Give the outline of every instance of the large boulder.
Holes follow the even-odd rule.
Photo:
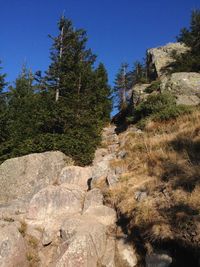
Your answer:
[[[37,153],[24,156],[7,160],[0,165],[0,204],[11,201],[15,199],[22,198],[30,198],[37,192],[41,189],[49,184],[53,183],[58,177],[62,169],[67,165],[72,165],[73,163],[71,159],[61,152],[57,151],[53,152]]]
[[[27,218],[33,220],[48,221],[53,218],[57,218],[59,216],[80,213],[82,209],[84,198],[84,192],[79,186],[70,184],[63,184],[59,186],[55,186],[51,185],[45,188],[40,191],[34,196],[30,202]]]
[[[92,217],[78,216],[80,217],[75,217],[67,219],[63,224],[61,229],[62,237],[68,244],[68,248],[57,263],[55,267],[97,267],[99,263],[105,252],[106,242],[106,227],[97,221]]]
[[[151,85],[146,83],[144,84],[138,83],[136,84],[135,84],[131,90],[131,97],[133,106],[137,106],[140,102],[146,100],[146,98],[147,98],[149,94],[144,91]]]
[[[175,53],[178,54],[182,54],[188,51],[189,48],[184,45],[185,44],[179,43],[169,43],[167,45],[155,48],[148,49],[147,52],[147,59],[148,69],[150,76],[154,79],[163,75],[167,72],[164,70],[169,64],[174,62],[173,54]]]
[[[0,266],[3,267],[28,267],[29,265],[26,256],[26,246],[23,238],[14,224],[4,223],[0,223]]]
[[[88,182],[90,178],[91,180],[92,175],[92,171],[91,167],[70,166],[68,166],[64,168],[63,169],[59,177],[58,183],[62,183],[75,184],[80,186],[83,190],[87,190],[88,188]]]
[[[161,79],[161,84],[160,86],[162,91],[163,91],[167,90],[171,92],[176,96],[177,100],[177,104],[194,105],[198,105],[200,102],[200,75],[199,73],[189,72],[190,73],[185,72],[182,72],[178,73],[173,73],[169,78],[165,78]]]
[[[103,205],[103,194],[102,194],[100,189],[96,188],[93,189],[87,192],[87,195],[86,193],[84,204],[83,211],[85,211],[90,207],[92,206],[93,207],[101,205]]]
[[[109,154],[105,156],[104,156],[103,160],[98,162],[93,165],[92,170],[92,177],[91,186],[92,188],[96,187],[104,181],[105,182],[107,177],[109,173],[111,168],[110,165],[110,161],[116,158],[114,154]]]
[[[98,206],[90,206],[83,214],[87,216],[91,216],[96,217],[97,220],[101,223],[107,226],[111,226],[115,225],[116,221],[116,212],[111,208],[106,206],[100,205]]]

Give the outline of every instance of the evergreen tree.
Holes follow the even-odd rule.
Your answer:
[[[131,85],[132,88],[135,84],[140,83],[146,83],[148,79],[147,78],[147,71],[146,66],[145,64],[140,62],[141,61],[136,61],[133,63],[133,67],[132,71],[130,71],[128,75],[129,75],[129,78]]]
[[[4,89],[7,84],[5,81],[5,79],[6,75],[0,73],[0,143],[6,139],[7,134],[6,130],[7,126],[6,111],[7,108],[6,103],[6,92],[5,94]],[[0,70],[2,69],[0,66]]]
[[[52,150],[59,150],[70,156],[75,160],[77,164],[84,165],[91,163],[96,148],[100,141],[102,127],[109,119],[111,108],[110,89],[105,68],[101,63],[95,70],[94,65],[96,57],[87,46],[87,37],[86,32],[82,29],[75,30],[71,21],[65,18],[61,18],[58,25],[59,35],[53,39],[53,45],[51,51],[51,63],[44,78],[39,70],[33,77],[32,73],[25,68],[16,80],[15,85],[9,87],[8,95],[6,120],[7,126],[7,132],[6,139],[0,144],[0,161],[10,157],[23,155],[35,152],[42,152]],[[4,76],[0,77],[0,81],[4,82]]]
[[[121,110],[122,110],[126,109],[127,105],[127,101],[126,92],[130,89],[131,85],[130,76],[127,69],[128,68],[128,64],[126,63],[122,63],[120,68],[116,76],[114,90],[117,100],[116,99],[118,109]]]
[[[96,70],[95,71],[95,80],[96,90],[92,93],[95,95],[95,99],[94,104],[96,111],[95,111],[97,116],[102,123],[105,123],[109,121],[110,119],[110,115],[112,108],[111,88],[110,87],[108,84],[108,77],[107,72],[103,63],[100,63]]]
[[[93,65],[95,61],[96,57],[90,50],[86,48],[87,42],[87,37],[86,32],[82,29],[75,30],[70,20],[63,18],[62,17],[58,25],[59,29],[59,36],[53,39],[54,41],[51,52],[51,63],[46,77],[47,85],[47,90],[52,97],[54,110],[52,110],[53,125],[53,134],[62,134],[60,141],[63,145],[62,149],[66,151],[77,160],[78,163],[87,164],[91,161],[94,151],[100,139],[100,133],[104,123],[108,119],[111,108],[111,104],[109,98],[109,87],[107,83],[107,74],[102,64],[95,71]],[[62,141],[67,138],[69,141]]]
[[[174,55],[175,60],[176,60],[174,64],[172,64],[172,72],[177,71],[175,72],[182,71],[191,71],[200,72],[200,10],[194,10],[192,13],[191,18],[190,25],[189,29],[185,28],[181,29],[181,31],[178,37],[177,38],[178,41],[186,44],[190,49],[190,51],[180,55]]]
[[[3,91],[7,83],[5,81],[6,74],[2,74],[0,73],[0,112],[2,112],[5,107],[5,95]],[[2,67],[0,65],[0,70],[1,72]],[[0,62],[1,64],[1,60]]]

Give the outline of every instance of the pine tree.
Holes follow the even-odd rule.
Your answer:
[[[116,99],[118,109],[121,110],[122,110],[126,109],[127,105],[127,103],[126,92],[130,89],[131,85],[130,82],[130,78],[127,68],[128,70],[128,64],[126,63],[122,63],[120,68],[116,76],[114,90],[117,100]]]
[[[101,62],[95,71],[95,77],[96,91],[95,89],[92,93],[96,96],[94,105],[96,110],[96,117],[103,123],[105,123],[109,121],[110,119],[110,113],[112,109],[111,89],[109,85],[108,84],[108,77],[107,72],[103,63],[102,64]]]
[[[51,52],[51,63],[46,77],[47,85],[47,90],[54,101],[52,114],[53,128],[54,128],[53,135],[61,134],[59,143],[63,144],[62,149],[66,151],[80,163],[85,164],[91,161],[95,148],[100,139],[100,131],[106,118],[108,118],[110,109],[110,100],[108,99],[109,91],[107,83],[107,77],[102,66],[95,71],[94,64],[96,57],[90,50],[86,48],[87,42],[87,37],[86,32],[82,29],[74,29],[71,21],[65,18],[61,18],[58,25],[59,29],[59,36],[53,39],[54,41]]]
[[[6,74],[0,74],[0,112],[2,112],[4,110],[5,106],[5,95],[4,91],[3,91],[5,87],[7,84],[5,81]],[[2,69],[1,65],[0,67],[0,71]],[[0,62],[1,64],[1,60]]]
[[[174,54],[175,62],[172,66],[172,71],[174,72],[185,71],[189,71],[200,72],[200,20],[200,10],[198,9],[193,11],[191,15],[191,19],[189,29],[185,28],[181,29],[181,31],[178,37],[177,36],[177,41],[181,42],[186,44],[190,49],[189,51],[183,54],[179,55]]]
[[[6,128],[7,130],[7,124],[6,113],[7,109],[6,100],[6,92],[5,94],[4,89],[7,84],[5,81],[6,74],[0,74],[0,143],[4,141],[6,139],[7,135]],[[2,69],[0,66],[0,70]]]
[[[109,114],[111,110],[110,88],[105,67],[101,63],[95,70],[94,65],[96,57],[87,47],[87,37],[86,32],[82,29],[75,30],[71,21],[62,17],[58,24],[59,35],[53,39],[53,45],[51,51],[51,65],[43,78],[40,70],[34,75],[25,68],[16,80],[14,85],[9,87],[7,103],[7,111],[6,116],[7,130],[6,139],[0,144],[0,161],[10,157],[23,155],[35,152],[42,152],[52,150],[59,150],[70,156],[75,160],[77,164],[84,165],[91,163],[95,150],[100,141],[102,127],[109,119]],[[0,77],[0,81],[4,82],[4,76]]]

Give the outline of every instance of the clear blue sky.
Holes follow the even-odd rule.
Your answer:
[[[103,62],[108,70],[110,83],[112,83],[121,62],[124,61],[131,63],[136,60],[144,57],[146,49],[164,44],[169,42],[173,42],[180,29],[184,26],[188,26],[192,9],[200,7],[200,0],[113,0],[26,0],[0,0],[0,58],[3,63],[4,70],[8,75],[7,80],[12,81],[16,78],[24,61],[26,61],[28,66],[34,71],[39,70],[46,70],[49,63],[49,50],[51,43],[48,34],[57,35],[57,20],[65,9],[65,15],[73,20],[74,24],[77,28],[82,27],[87,31],[89,39],[88,45],[98,56],[98,60]]]

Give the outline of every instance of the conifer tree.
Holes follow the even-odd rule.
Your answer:
[[[95,71],[95,78],[96,90],[92,92],[96,97],[94,105],[96,109],[97,115],[96,117],[103,123],[105,123],[109,121],[110,119],[110,113],[112,109],[112,105],[111,90],[110,86],[108,84],[108,77],[107,72],[103,63],[102,64],[101,62]]]
[[[200,10],[198,9],[193,11],[191,15],[191,19],[189,29],[185,28],[181,29],[181,31],[178,37],[177,36],[177,41],[181,42],[186,44],[190,49],[189,51],[183,54],[179,55],[174,54],[175,62],[171,65],[173,73],[174,72],[185,71],[189,71],[200,72],[200,20]]]
[[[107,82],[107,74],[102,64],[95,71],[94,64],[96,57],[91,50],[86,47],[87,43],[87,37],[86,32],[82,29],[74,29],[72,22],[68,19],[62,17],[59,22],[59,36],[53,39],[53,44],[51,52],[51,63],[46,77],[47,85],[47,90],[52,97],[52,101],[54,101],[52,115],[54,123],[54,134],[63,134],[62,138],[69,140],[67,141],[60,140],[60,144],[64,143],[65,148],[74,158],[85,163],[91,161],[94,150],[100,139],[100,132],[104,122],[108,119],[111,108],[111,104],[109,98],[109,88]],[[80,160],[80,156],[83,158]]]
[[[127,90],[130,89],[130,77],[127,70],[128,66],[128,64],[126,63],[122,63],[120,68],[116,76],[114,90],[117,97],[117,106],[119,110],[122,110],[126,108],[127,107],[127,103],[126,94]]]
[[[7,112],[6,116],[7,122],[7,132],[6,139],[0,144],[0,161],[10,157],[23,155],[35,152],[42,152],[52,150],[59,150],[70,156],[75,160],[77,164],[83,165],[91,163],[96,148],[100,141],[102,127],[109,119],[111,109],[110,90],[106,70],[102,63],[95,70],[94,65],[96,57],[87,46],[87,37],[86,32],[82,29],[75,29],[71,21],[62,17],[58,24],[59,35],[53,39],[53,45],[51,51],[51,63],[44,78],[39,70],[34,76],[25,68],[16,80],[14,86],[10,86],[8,91]],[[4,76],[0,76],[0,90],[4,83]]]
[[[6,138],[7,134],[6,130],[7,126],[6,111],[6,95],[4,91],[4,89],[7,84],[5,81],[6,74],[1,74],[0,72],[0,142],[4,141]],[[0,66],[0,70],[2,69]]]
[[[16,141],[16,143],[20,142],[24,140],[28,137],[35,135],[36,128],[35,124],[36,122],[36,118],[34,113],[35,109],[34,93],[33,76],[31,72],[24,67],[23,67],[22,71],[16,80],[14,86],[9,86],[8,97],[8,110],[9,126],[10,138]]]

